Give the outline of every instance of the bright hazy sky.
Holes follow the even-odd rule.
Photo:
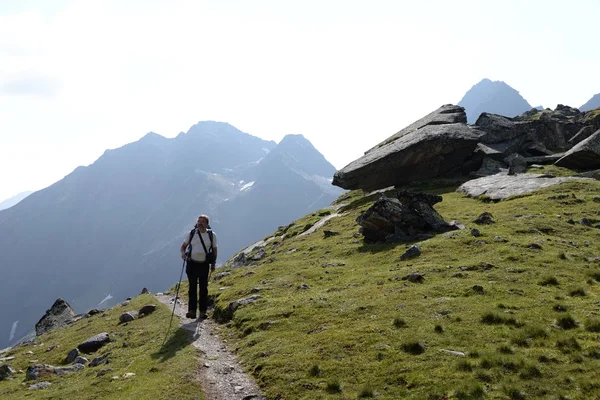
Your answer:
[[[555,107],[558,103],[579,107],[600,91],[600,53],[598,49],[600,0],[555,1],[371,0],[222,0],[208,1],[108,0],[84,1],[56,0],[0,0],[0,201],[26,190],[38,190],[60,180],[79,165],[91,165],[104,151],[138,140],[151,130],[169,138],[203,120],[225,121],[249,134],[278,142],[287,134],[303,134],[338,169],[362,155],[364,151],[445,103],[457,103],[474,84],[485,78],[504,81],[517,90],[533,106]]]

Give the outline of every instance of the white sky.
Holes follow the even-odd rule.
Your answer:
[[[533,106],[555,107],[559,103],[579,107],[600,90],[600,53],[598,49],[600,0],[555,1],[379,0],[217,0],[213,1],[105,0],[101,1],[39,0],[0,0],[0,201],[26,190],[38,190],[63,178],[79,165],[90,165],[105,151],[137,140],[150,131],[172,138],[201,120],[225,121],[249,134],[278,142],[287,134],[303,134],[338,169],[362,155],[364,151],[445,103],[457,103],[467,90],[482,79],[502,80],[517,90]]]

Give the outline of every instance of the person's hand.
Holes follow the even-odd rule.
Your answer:
[[[211,271],[214,271],[215,269],[215,264],[214,263],[210,265]]]
[[[185,253],[182,253],[181,256],[182,260],[186,260],[187,257]]]

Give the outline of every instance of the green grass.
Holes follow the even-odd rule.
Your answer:
[[[202,399],[200,385],[196,379],[197,351],[191,344],[190,333],[178,327],[178,322],[175,318],[166,345],[162,346],[165,336],[171,311],[148,293],[134,298],[128,306],[121,306],[79,321],[63,329],[56,330],[37,338],[33,344],[13,349],[2,357],[15,356],[14,360],[8,362],[16,370],[26,371],[27,367],[38,363],[64,367],[67,353],[89,337],[102,332],[108,332],[112,341],[92,355],[81,354],[89,359],[109,353],[110,363],[94,367],[87,367],[80,372],[43,379],[52,383],[48,389],[29,391],[28,387],[36,381],[26,381],[24,372],[17,373],[12,380],[0,381],[0,399],[149,399]],[[119,316],[124,312],[141,308],[144,304],[157,304],[157,310],[152,314],[125,324],[119,324]],[[136,373],[133,377],[123,378],[124,373]],[[31,359],[39,360],[32,364]],[[113,380],[113,376],[120,377]]]
[[[420,243],[422,256],[402,262],[399,257],[411,243],[365,244],[355,219],[372,204],[378,195],[367,197],[360,191],[347,192],[336,201],[344,215],[332,219],[314,233],[298,236],[317,221],[318,212],[305,216],[277,233],[285,237],[265,246],[267,258],[234,270],[210,289],[218,310],[224,310],[231,301],[251,295],[258,288],[263,299],[239,308],[222,328],[222,334],[260,384],[268,398],[319,399],[353,399],[374,397],[382,399],[485,398],[594,398],[600,396],[596,372],[600,367],[600,350],[597,344],[599,283],[600,263],[588,260],[600,256],[597,245],[600,229],[567,223],[568,219],[594,218],[600,206],[591,199],[600,193],[599,182],[570,182],[497,203],[485,203],[454,192],[455,186],[420,186],[444,198],[434,207],[445,219],[462,221],[468,229],[449,232]],[[492,212],[496,224],[478,227],[484,236],[476,239],[470,235],[473,220],[484,211]],[[413,271],[424,275],[424,283],[416,284],[400,279]],[[441,349],[464,352],[469,358],[459,359]],[[323,238],[323,229],[341,232],[338,236]],[[476,285],[484,288],[483,293],[472,291]],[[532,243],[540,244],[541,248],[529,248]],[[494,241],[497,235],[508,241]],[[309,289],[298,289],[305,282]],[[583,397],[581,387],[589,391]]]

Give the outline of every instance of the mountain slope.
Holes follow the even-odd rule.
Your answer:
[[[0,210],[3,210],[9,208],[13,206],[25,198],[32,193],[34,192],[31,191],[27,191],[18,194],[12,197],[1,202],[0,203]]]
[[[217,297],[215,316],[225,321],[223,336],[238,352],[248,370],[253,372],[268,398],[280,397],[297,399],[332,398],[431,399],[454,398],[543,398],[549,396],[580,398],[579,389],[584,386],[587,398],[600,396],[595,374],[600,364],[597,337],[600,321],[596,316],[599,273],[595,269],[600,252],[593,244],[598,230],[566,219],[594,218],[597,208],[594,198],[600,188],[598,181],[568,183],[496,203],[471,199],[455,192],[455,186],[437,186],[415,187],[442,195],[443,201],[434,207],[445,219],[462,221],[468,229],[449,232],[415,244],[421,247],[421,256],[404,261],[399,258],[410,244],[368,244],[363,241],[355,219],[382,194],[365,195],[357,190],[341,196],[335,203],[342,215],[330,219],[312,234],[298,234],[333,211],[323,210],[309,214],[272,234],[261,249],[250,252],[246,266],[226,265],[229,273],[211,291]],[[490,212],[495,224],[479,226],[471,221],[484,212]],[[231,302],[251,296],[260,296],[232,313]],[[471,228],[477,228],[482,236],[473,237]],[[412,273],[420,274],[421,280],[413,279]],[[324,235],[325,230],[339,233]]]
[[[263,233],[252,227],[246,227],[245,242],[234,240],[241,222],[220,214],[220,204],[239,195],[240,181],[249,176],[257,176],[257,187],[270,185],[268,175],[259,175],[257,162],[277,148],[276,144],[244,133],[228,124],[208,121],[199,123],[172,140],[150,133],[138,141],[114,150],[107,151],[93,165],[78,168],[62,180],[47,188],[33,194],[15,206],[0,213],[0,302],[14,305],[0,313],[0,348],[6,346],[12,326],[18,321],[15,338],[23,336],[43,314],[46,307],[61,295],[80,312],[93,308],[103,299],[109,299],[103,306],[114,304],[110,298],[123,298],[145,286],[158,292],[178,280],[181,263],[177,250],[200,213],[211,215],[211,224],[220,237],[220,259],[224,260],[244,245],[260,238]],[[290,202],[292,194],[283,192],[275,197],[261,198],[261,192],[256,190],[257,196],[251,205],[253,215],[269,219],[273,208]],[[290,208],[294,216],[305,213],[314,199],[307,197],[298,202],[295,193]],[[323,201],[330,202],[340,193],[318,189],[324,193]],[[285,214],[280,213],[272,219],[279,225],[290,223]],[[299,165],[310,170],[314,166],[299,159]],[[243,211],[246,204],[242,199],[235,204]],[[329,174],[333,166],[323,172]],[[36,296],[22,296],[33,292]]]
[[[591,110],[596,108],[600,108],[600,93],[596,94],[589,100],[583,105],[579,108],[582,112]]]
[[[467,117],[467,122],[473,125],[481,113],[486,112],[510,117],[514,117],[532,109],[532,106],[514,89],[502,81],[492,81],[486,78],[473,86],[463,97],[458,104],[466,109]]]

